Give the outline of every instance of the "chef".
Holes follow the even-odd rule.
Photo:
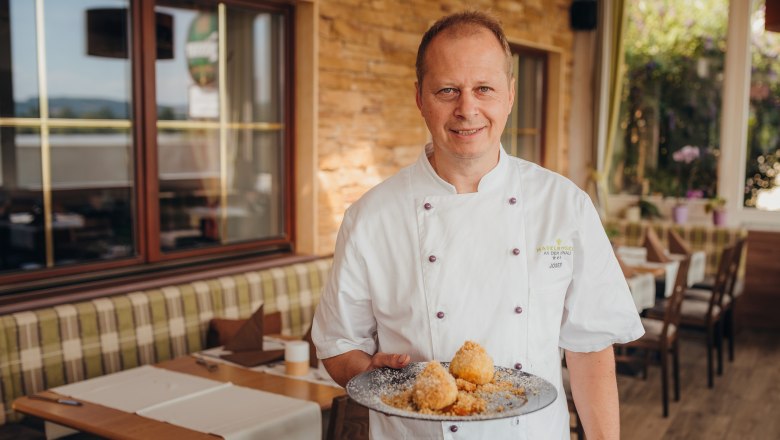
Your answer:
[[[538,375],[556,385],[560,395],[552,405],[529,415],[481,422],[430,422],[370,413],[370,431],[372,438],[569,439],[568,410],[562,387],[560,347],[565,350],[574,398],[588,438],[619,439],[618,402],[612,344],[632,341],[644,333],[624,278],[590,199],[570,181],[533,163],[506,155],[499,141],[515,97],[510,49],[499,23],[490,16],[475,11],[444,16],[424,34],[417,57],[416,102],[432,137],[417,161],[368,192],[347,210],[338,235],[332,270],[315,315],[312,333],[319,357],[333,378],[342,385],[359,373],[381,367],[401,368],[411,361],[450,360],[466,339],[483,345],[496,364]]]

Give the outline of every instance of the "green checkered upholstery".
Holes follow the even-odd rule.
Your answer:
[[[718,227],[706,225],[699,225],[677,224],[665,222],[652,222],[648,221],[634,222],[616,219],[610,219],[603,223],[606,230],[614,242],[628,246],[642,246],[647,226],[654,228],[661,240],[664,246],[668,248],[667,230],[673,229],[690,244],[693,251],[704,251],[707,256],[706,273],[707,277],[715,275],[723,248],[732,243],[736,242],[738,238],[747,236],[747,231],[743,229]]]
[[[246,318],[263,303],[265,313],[282,312],[283,334],[302,336],[308,328],[323,285],[330,270],[332,260],[328,258],[173,286],[39,309],[0,316],[0,424],[19,419],[10,406],[12,401],[18,397],[61,385],[146,364],[155,363],[200,350],[204,347],[209,321],[213,318]]]

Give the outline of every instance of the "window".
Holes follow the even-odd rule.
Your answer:
[[[502,136],[502,144],[508,154],[543,165],[544,155],[544,125],[546,80],[547,72],[547,55],[543,51],[512,45],[513,59],[513,70],[515,77],[515,100],[513,108],[507,120],[506,127]]]
[[[698,195],[709,196],[718,195],[726,200],[730,224],[755,225],[777,224],[780,207],[780,165],[778,165],[780,142],[777,126],[780,118],[777,108],[780,97],[779,68],[776,59],[780,53],[778,34],[764,30],[765,0],[742,1],[704,0],[691,3],[677,0],[633,0],[627,3],[626,62],[628,68],[619,133],[613,146],[612,167],[608,176],[611,194],[641,194],[652,193],[668,196],[684,195],[680,188],[698,189]],[[691,95],[692,109],[687,115],[689,123],[680,118],[681,112],[668,113],[670,107],[662,97],[658,72],[668,72],[673,63],[672,54],[682,63],[676,72],[691,71],[677,97]],[[687,145],[700,147],[700,158],[685,179],[679,179],[681,167],[674,162],[674,153]],[[656,82],[635,83],[638,70],[633,68],[640,65],[644,61],[644,76]],[[692,137],[684,133],[692,120],[699,135]],[[646,97],[644,107],[635,106],[630,100],[640,96]],[[696,51],[680,52],[686,47],[699,47]]]
[[[44,278],[56,281],[58,276],[95,276],[159,265],[292,248],[291,83],[291,6],[184,0],[135,1],[123,0],[11,0],[0,3],[0,233],[0,286]]]
[[[627,22],[625,36],[625,68],[618,133],[615,138],[609,184],[611,193],[646,194],[650,193],[673,197],[711,197],[717,194],[717,164],[721,146],[720,127],[727,24],[727,0],[711,0],[694,2],[659,0],[639,0],[626,3]]]
[[[764,1],[757,1],[752,12],[750,44],[752,65],[750,82],[748,127],[745,177],[744,206],[770,211],[780,211],[780,53],[780,33],[765,31],[764,21],[766,5]]]

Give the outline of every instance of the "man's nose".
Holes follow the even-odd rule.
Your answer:
[[[479,103],[476,97],[471,93],[461,93],[458,99],[457,104],[455,111],[455,115],[461,117],[466,118],[470,118],[479,114]]]

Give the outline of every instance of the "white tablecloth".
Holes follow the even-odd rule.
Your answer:
[[[616,249],[616,252],[624,262],[630,266],[659,267],[664,266],[666,270],[665,284],[666,282],[665,296],[668,297],[671,293],[679,264],[679,262],[684,256],[673,254],[667,254],[673,261],[669,263],[656,263],[648,262],[646,248],[642,247],[621,246]],[[688,287],[689,286],[704,280],[706,268],[706,253],[703,251],[694,251],[691,256],[691,260],[687,280]]]
[[[55,392],[78,399],[137,414],[197,431],[219,435],[228,440],[239,440],[259,438],[311,439],[321,439],[322,424],[320,407],[316,403],[176,372],[150,366],[144,366],[55,388]]]
[[[655,278],[652,274],[646,273],[641,273],[626,279],[636,306],[638,313],[654,306],[656,298],[656,287]]]

